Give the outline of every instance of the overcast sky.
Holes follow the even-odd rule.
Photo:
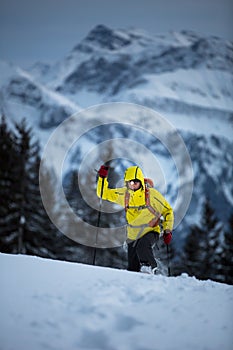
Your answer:
[[[97,24],[104,24],[113,28],[127,28],[132,27],[144,29],[151,34],[164,33],[170,30],[193,30],[200,34],[209,35],[215,35],[229,40],[233,40],[232,20],[233,16],[233,0],[108,0],[0,0],[0,59],[7,60],[24,67],[37,61],[50,62],[56,61],[62,58]]]

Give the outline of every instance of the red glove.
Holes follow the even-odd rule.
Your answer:
[[[98,175],[102,178],[106,178],[108,174],[108,167],[103,165],[102,165],[99,170],[98,173]]]
[[[169,231],[166,230],[163,235],[164,242],[166,245],[170,244],[170,243],[172,239],[172,233],[173,232]]]

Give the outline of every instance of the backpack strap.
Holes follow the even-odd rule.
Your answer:
[[[145,180],[145,195],[146,209],[147,207],[149,211],[159,219],[159,217],[162,215],[158,212],[151,206],[150,201],[150,193],[148,184]]]
[[[125,210],[126,212],[129,208],[129,204],[130,194],[128,190],[125,192]]]
[[[129,206],[130,196],[130,194],[128,190],[125,192],[125,211],[126,211],[130,208],[136,208],[139,210],[141,210],[147,208],[159,221],[161,214],[154,209],[150,204],[150,193],[149,188],[152,187],[150,182],[153,180],[147,179],[145,179],[145,205],[141,206]],[[149,180],[150,180],[150,181],[146,181]],[[152,183],[153,185],[153,182]]]
[[[141,210],[147,208],[147,206],[146,205],[134,206],[129,206],[130,194],[127,190],[125,193],[125,210],[126,212],[129,208],[134,209],[136,209]]]

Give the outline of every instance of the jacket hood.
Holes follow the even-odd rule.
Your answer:
[[[135,179],[139,179],[144,187],[144,176],[142,170],[137,166],[133,166],[126,169],[125,173],[124,178],[125,181],[129,181]]]

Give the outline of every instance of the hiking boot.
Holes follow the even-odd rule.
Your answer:
[[[140,268],[140,272],[142,273],[151,274],[156,274],[157,266],[153,268],[149,265],[143,264],[142,264]]]

